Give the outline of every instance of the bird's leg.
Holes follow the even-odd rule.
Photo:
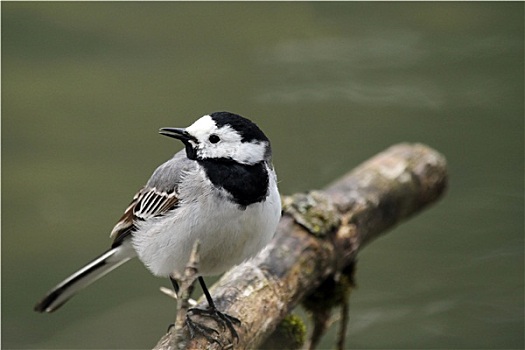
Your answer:
[[[213,332],[218,333],[217,331],[208,327],[196,323],[188,316],[193,315],[206,316],[211,318],[224,327],[225,326],[228,328],[232,336],[238,340],[239,338],[238,334],[232,324],[240,325],[240,320],[234,317],[218,311],[206,286],[203,278],[199,276],[198,279],[208,303],[208,308],[204,309],[192,308],[188,310],[186,321],[192,337],[193,337],[195,331],[202,333],[210,341],[209,334]]]
[[[175,293],[177,294],[178,297],[180,287],[176,279],[170,275],[169,278]],[[191,290],[190,293],[188,294],[191,294]]]

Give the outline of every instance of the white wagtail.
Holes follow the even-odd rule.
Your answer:
[[[147,183],[135,196],[122,217],[114,227],[110,236],[114,240],[111,248],[53,288],[34,308],[37,312],[54,312],[80,290],[129,260],[137,256],[155,276],[169,277],[177,291],[177,284],[173,277],[174,272],[183,273],[195,240],[200,240],[199,281],[210,307],[206,310],[192,309],[196,313],[212,316],[227,325],[233,335],[238,337],[230,322],[239,323],[238,319],[218,312],[201,276],[219,274],[253,256],[263,248],[274,235],[281,213],[281,204],[276,177],[271,161],[271,149],[270,142],[263,132],[251,121],[238,115],[227,112],[216,112],[202,117],[187,128],[162,128],[159,133],[183,141],[185,148],[157,168]],[[201,331],[207,327],[200,328],[187,317],[191,330]]]

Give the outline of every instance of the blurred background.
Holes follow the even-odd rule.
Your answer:
[[[185,127],[206,113],[225,109],[255,120],[272,140],[282,194],[321,188],[380,151],[398,142],[422,142],[446,155],[450,169],[450,188],[443,201],[369,245],[360,255],[356,277],[358,286],[351,296],[347,348],[523,348],[524,344],[524,144],[524,2],[441,2],[437,3],[317,2],[255,3],[163,2],[2,2],[2,346],[6,349],[150,349],[164,333],[175,314],[175,304],[157,290],[170,282],[154,277],[136,260],[94,284],[56,313],[44,316],[31,310],[48,289],[110,246],[109,232],[133,196],[159,164],[181,148],[180,144],[157,134],[159,126]],[[322,348],[332,348],[337,326],[323,339]]]

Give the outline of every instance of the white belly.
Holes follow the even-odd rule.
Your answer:
[[[253,256],[268,244],[275,232],[280,217],[281,207],[280,199],[274,179],[271,179],[272,189],[267,199],[263,202],[253,204],[242,210],[237,205],[215,195],[208,193],[191,202],[182,202],[178,208],[164,216],[151,219],[139,224],[137,230],[133,235],[133,245],[140,259],[155,276],[168,276],[175,271],[182,274],[188,262],[190,253],[196,239],[200,240],[200,265],[198,269],[200,275],[217,275]]]

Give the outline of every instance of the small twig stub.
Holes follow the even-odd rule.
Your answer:
[[[188,263],[182,276],[176,272],[174,272],[172,277],[177,280],[179,287],[176,318],[174,326],[171,329],[173,343],[171,344],[173,349],[185,347],[185,342],[187,338],[184,334],[184,328],[188,310],[192,304],[190,300],[193,285],[198,276],[200,241],[196,240],[193,247]]]

